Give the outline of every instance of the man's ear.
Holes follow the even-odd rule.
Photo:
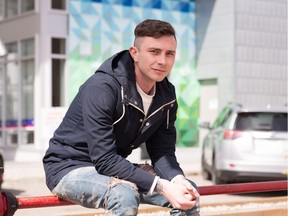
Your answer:
[[[131,46],[129,49],[130,54],[135,62],[139,61],[138,60],[138,50],[135,46]]]

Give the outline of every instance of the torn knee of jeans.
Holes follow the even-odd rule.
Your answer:
[[[86,194],[84,193],[82,193],[80,198],[80,202],[83,203],[85,202],[87,198],[86,199]]]
[[[118,184],[126,184],[132,187],[133,189],[138,190],[137,185],[134,183],[126,180],[120,179],[117,177],[111,177],[109,184],[109,187],[112,188]]]

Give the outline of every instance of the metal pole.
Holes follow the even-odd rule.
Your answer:
[[[48,196],[44,196],[32,197],[27,197],[17,198],[18,202],[18,209],[34,208],[45,207],[66,206],[64,205],[73,205],[75,204],[68,201],[60,199],[56,196],[52,195]]]
[[[26,197],[14,197],[11,193],[3,191],[0,198],[0,216],[12,216],[17,209],[35,208],[44,207],[51,207],[69,205],[73,205],[75,204],[61,199],[53,195],[46,196]],[[283,191],[288,189],[288,180],[284,180],[282,181],[273,181],[261,182],[245,183],[229,184],[206,186],[200,186],[198,189],[201,196],[223,194],[230,194],[253,193],[259,192],[278,191]]]
[[[286,180],[282,180],[284,181],[275,181],[259,182],[247,183],[227,184],[219,185],[207,186],[203,186],[199,187],[199,192],[201,196],[209,195],[226,194],[232,194],[249,193],[262,192],[287,190],[288,181]]]

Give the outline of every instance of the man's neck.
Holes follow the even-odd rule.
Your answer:
[[[154,88],[155,84],[151,85],[144,85],[143,83],[139,82],[136,81],[136,82],[139,87],[144,93],[148,95],[152,95],[154,92]]]
[[[145,94],[150,95],[150,93],[153,93],[153,90],[156,83],[157,82],[153,81],[146,76],[141,73],[139,68],[137,64],[135,62],[135,70],[136,82],[137,84],[140,88]]]
[[[140,90],[142,93],[148,96],[154,96],[156,91],[155,86],[155,84],[148,93],[144,91],[143,90],[138,84],[136,81],[137,88],[138,92]]]

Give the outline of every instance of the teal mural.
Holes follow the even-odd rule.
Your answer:
[[[69,99],[72,100],[78,90],[79,86],[96,70],[105,59],[118,52],[124,49],[128,49],[133,43],[134,36],[133,32],[136,25],[143,20],[148,18],[153,19],[160,19],[170,22],[174,27],[177,33],[177,42],[178,40],[177,55],[175,65],[169,77],[170,81],[174,84],[176,88],[179,107],[176,125],[178,133],[178,137],[177,146],[194,146],[198,145],[198,132],[197,125],[199,101],[199,87],[195,75],[195,2],[190,0],[81,0],[69,0],[69,56],[68,60],[69,82]]]

